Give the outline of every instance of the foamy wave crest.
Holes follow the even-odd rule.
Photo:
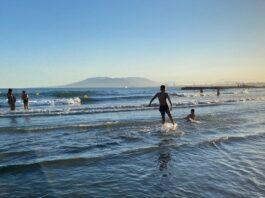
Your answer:
[[[34,99],[29,101],[29,105],[32,106],[48,106],[65,105],[77,105],[81,104],[81,99],[78,97],[73,97],[75,98],[70,98],[52,99]],[[0,100],[0,106],[7,107],[8,107],[8,105],[7,100]],[[16,105],[18,106],[22,106],[23,104],[22,100],[17,100]]]
[[[91,107],[84,106],[80,106],[80,108],[55,108],[57,107],[46,109],[32,109],[27,111],[21,110],[0,112],[0,117],[13,117],[20,116],[18,117],[25,116],[48,116],[69,115],[79,115],[83,114],[104,113],[124,112],[133,111],[138,111],[153,110],[158,108],[157,104],[150,107],[146,105],[133,105],[125,106],[127,105],[115,106]],[[214,105],[212,104],[200,104],[190,103],[186,104],[185,102],[185,105],[181,104],[174,104],[174,108],[189,107],[197,106]]]
[[[245,95],[249,94],[249,91],[246,89],[242,89],[244,90],[229,91],[223,93],[223,94],[228,95]]]
[[[201,95],[194,93],[174,93],[170,95],[173,95],[171,96],[184,97],[197,97]]]
[[[78,97],[74,97],[76,98],[67,98],[57,99],[41,100],[34,100],[30,101],[30,105],[33,106],[45,106],[52,105],[50,106],[59,105],[68,105],[81,104],[81,99]]]
[[[0,111],[0,117],[25,116],[46,116],[67,115],[85,114],[98,113],[109,113],[113,112],[136,111],[141,111],[157,109],[160,106],[156,103],[150,107],[145,104],[133,105],[113,105],[105,104],[97,105],[93,104],[87,105],[81,105],[79,97],[74,99],[62,99],[51,101],[42,101],[38,102],[36,106],[43,106],[37,109],[32,106],[29,111],[25,111],[21,108],[18,108],[18,110],[10,112],[7,107],[4,111]],[[226,104],[239,102],[256,101],[265,100],[265,97],[249,98],[219,99],[213,99],[189,100],[179,101],[173,102],[173,108],[181,108],[192,107],[221,105]],[[46,108],[43,104],[50,104]]]
[[[216,92],[206,92],[202,94],[198,93],[177,93],[169,94],[172,96],[181,97],[192,98],[203,97],[207,97],[216,96]]]

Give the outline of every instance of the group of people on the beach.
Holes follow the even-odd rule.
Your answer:
[[[10,87],[10,89],[8,89],[7,98],[9,106],[11,111],[14,111],[16,108],[16,98],[13,93],[13,91]],[[23,102],[24,108],[26,110],[28,110],[29,104],[28,106],[29,101],[29,98],[27,93],[25,93],[27,92],[23,90],[21,94],[21,98]]]
[[[167,114],[169,118],[173,125],[175,125],[175,123],[173,119],[170,111],[172,110],[172,103],[168,93],[167,94],[165,85],[161,85],[160,88],[160,92],[156,93],[156,94],[151,100],[149,104],[150,107],[151,105],[151,103],[157,98],[158,98],[160,106],[159,109],[160,112],[162,117],[162,124],[166,123],[165,122],[165,114]],[[13,93],[13,91],[10,87],[8,90],[7,97],[8,103],[11,111],[14,111],[16,108],[16,98]],[[29,109],[29,97],[27,93],[23,90],[21,94],[21,98],[23,102],[24,106],[24,109],[27,110]],[[191,113],[186,117],[184,118],[187,119],[189,121],[194,121],[196,120],[195,111],[194,109],[191,109]],[[217,93],[218,97],[220,93],[218,89]],[[170,104],[170,107],[168,106],[167,101],[168,100]]]

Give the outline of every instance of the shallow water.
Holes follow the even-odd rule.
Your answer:
[[[169,89],[173,103],[173,115],[178,124],[177,132],[167,132],[161,131],[161,123],[157,105],[146,107],[149,101],[156,91],[153,87],[139,89],[33,89],[27,90],[30,96],[30,109],[27,113],[22,110],[22,105],[17,94],[17,112],[9,112],[4,94],[6,90],[0,90],[0,197],[151,197],[265,197],[265,154],[264,150],[265,128],[265,89],[235,90],[225,90],[221,92],[221,96],[217,97],[214,92],[206,92],[202,98],[196,93],[173,88]],[[193,107],[202,123],[189,123],[183,119],[189,112]],[[20,93],[21,89],[14,92]]]

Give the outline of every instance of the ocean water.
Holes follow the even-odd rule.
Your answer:
[[[25,112],[22,107],[22,103],[19,97],[20,89],[14,89],[17,98],[17,108],[16,112],[10,112],[6,100],[6,90],[0,89],[0,198],[23,197],[265,197],[265,154],[264,150],[265,132],[265,89],[251,89],[247,90],[237,89],[221,90],[221,94],[218,98],[215,91],[206,91],[202,97],[196,91],[183,91],[177,87],[168,89],[173,103],[173,116],[178,125],[177,131],[164,132],[161,128],[161,119],[156,99],[153,106],[149,107],[147,105],[152,97],[158,90],[157,88],[97,89],[27,89],[30,99],[30,110]],[[201,123],[189,123],[183,119],[189,112],[193,107]]]

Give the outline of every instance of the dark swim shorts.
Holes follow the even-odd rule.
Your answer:
[[[23,99],[23,103],[26,104],[28,103],[28,99]]]
[[[162,105],[164,106],[160,106],[159,111],[162,113],[168,112],[169,110],[169,109],[168,105]]]

